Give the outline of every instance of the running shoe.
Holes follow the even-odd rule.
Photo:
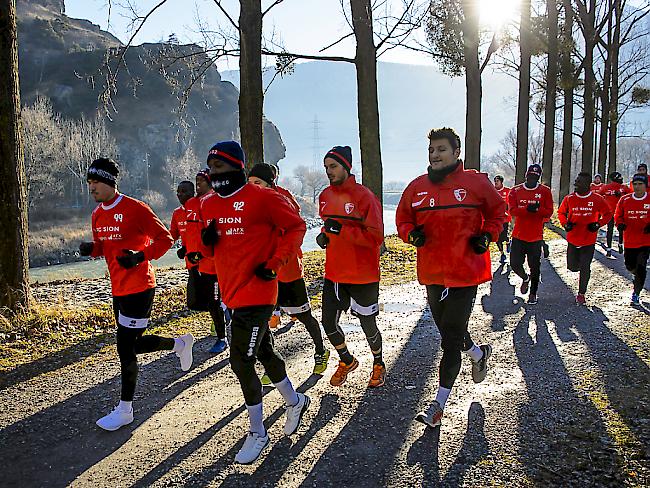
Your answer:
[[[261,382],[262,386],[273,386],[273,384],[268,375],[266,374],[264,374],[261,378]]]
[[[219,354],[223,352],[228,348],[228,344],[226,340],[224,339],[217,339],[217,340],[208,352],[215,354]]]
[[[578,293],[576,297],[576,303],[579,305],[586,305],[586,299],[584,294]]]
[[[257,433],[249,432],[243,445],[235,457],[235,462],[241,464],[251,464],[257,460],[263,451],[269,444],[269,437],[267,432],[264,436]]]
[[[180,358],[180,366],[183,371],[187,371],[191,368],[193,360],[193,354],[192,350],[194,342],[194,338],[192,334],[188,333],[180,336],[179,338],[183,343],[183,348],[175,354]]]
[[[486,376],[488,369],[488,360],[491,356],[492,350],[491,346],[489,344],[485,344],[479,346],[483,352],[483,356],[476,362],[472,361],[472,376],[474,383],[478,384],[484,380]]]
[[[507,259],[505,254],[501,254],[500,258],[500,262],[501,264],[505,264]]]
[[[369,382],[368,386],[371,388],[375,388],[383,386],[385,383],[386,369],[383,364],[374,364],[372,373]]]
[[[634,293],[633,292],[631,299],[631,305],[640,305],[640,297],[638,294]]]
[[[315,366],[314,364],[313,374],[322,375],[326,371],[328,362],[330,355],[330,351],[326,349],[322,354],[314,354],[314,360]]]
[[[606,257],[611,259],[612,258],[612,254],[611,249],[607,249],[606,253]]]
[[[300,423],[305,412],[309,408],[310,402],[310,398],[302,393],[297,392],[298,400],[296,405],[286,407],[286,418],[283,431],[286,436],[291,435],[296,432],[300,425]]]
[[[420,412],[416,415],[415,420],[424,424],[429,427],[434,428],[440,426],[443,415],[443,411],[440,405],[437,401],[434,401],[427,409]]]
[[[110,431],[115,431],[124,426],[132,423],[134,418],[132,407],[128,411],[117,406],[112,412],[96,421],[96,425],[105,430]]]
[[[279,315],[277,315],[273,314],[269,320],[268,324],[271,329],[276,329],[280,324],[281,320]]]
[[[522,282],[520,289],[520,293],[524,295],[528,293],[530,282],[530,277],[528,278]]]
[[[339,365],[330,380],[330,384],[333,386],[341,386],[346,381],[348,374],[358,368],[359,363],[357,359],[353,357],[353,362],[349,365],[342,361],[339,361]]]
[[[538,303],[537,295],[531,292],[529,295],[528,300],[528,304],[533,305]]]

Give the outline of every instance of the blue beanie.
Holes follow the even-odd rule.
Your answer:
[[[245,158],[243,150],[238,142],[234,141],[223,141],[215,144],[209,151],[207,159],[208,163],[212,159],[217,159],[230,165],[236,169],[243,170]]]

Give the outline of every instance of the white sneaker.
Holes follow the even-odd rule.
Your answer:
[[[290,435],[296,432],[300,424],[302,418],[305,412],[308,408],[310,404],[310,398],[304,394],[297,392],[298,402],[295,406],[286,406],[286,418],[285,425],[283,430],[285,435]]]
[[[118,405],[112,412],[96,421],[96,425],[105,430],[110,431],[115,431],[122,427],[131,423],[134,419],[132,408],[127,411],[119,408]]]
[[[192,350],[194,342],[194,338],[192,334],[188,333],[188,334],[181,335],[178,339],[182,340],[184,344],[183,348],[175,354],[180,358],[180,366],[183,371],[187,371],[191,368],[193,360],[193,352]]]
[[[483,356],[476,362],[472,361],[472,376],[474,383],[478,383],[482,382],[485,378],[488,370],[488,360],[492,353],[492,347],[488,344],[480,345],[480,347],[483,352]],[[534,303],[537,303],[536,298]]]
[[[251,464],[257,460],[263,451],[269,444],[269,437],[267,432],[263,437],[257,433],[249,432],[243,445],[235,457],[235,462],[241,464]]]

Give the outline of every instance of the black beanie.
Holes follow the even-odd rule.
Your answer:
[[[253,166],[249,172],[248,177],[256,177],[266,182],[270,186],[274,186],[274,173],[271,165],[267,163],[258,163]]]
[[[349,175],[352,169],[352,152],[350,146],[335,146],[328,151],[324,158],[324,159],[329,158],[333,159],[343,166],[347,171]]]
[[[212,159],[217,159],[222,161],[239,170],[243,171],[245,158],[243,150],[238,142],[234,141],[223,141],[215,144],[210,150],[207,157],[208,162]]]
[[[648,184],[648,179],[647,175],[643,174],[635,174],[632,179],[632,182],[642,182],[647,188]]]
[[[119,173],[119,169],[115,161],[109,158],[97,158],[90,166],[87,173],[87,180],[93,180],[101,182],[115,188],[117,179]]]

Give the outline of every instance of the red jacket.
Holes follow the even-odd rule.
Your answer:
[[[172,215],[170,229],[170,233],[175,242],[180,238],[182,246],[187,247],[186,241],[187,219],[187,211],[185,207],[181,205],[174,210]],[[186,258],[185,262],[188,269],[194,266]]]
[[[384,238],[382,207],[378,198],[366,187],[356,182],[354,175],[350,175],[341,185],[331,185],[324,189],[319,197],[319,213],[322,220],[333,219],[342,224],[341,232],[337,235],[328,233],[329,243],[326,249],[325,278],[337,283],[360,284],[378,282],[380,278],[379,260],[380,248]]]
[[[113,296],[126,296],[144,291],[156,286],[155,275],[150,261],[159,258],[167,252],[173,243],[173,239],[166,227],[146,204],[133,198],[118,193],[114,198],[97,206],[92,213],[93,250],[91,255],[94,257],[105,256],[110,276]],[[126,249],[144,252],[145,261],[130,269],[123,268],[116,259]]]
[[[214,193],[203,199],[201,203],[200,218],[206,226],[214,219],[219,238],[213,249],[214,260],[218,277],[222,300],[229,308],[240,308],[249,306],[276,305],[278,289],[277,280],[267,281],[258,278],[254,272],[259,265],[265,263],[268,268],[278,271],[293,256],[297,254],[306,230],[305,223],[284,197],[272,190],[255,185],[247,184],[227,198]]]
[[[572,193],[566,196],[561,203],[558,212],[558,217],[562,225],[565,226],[567,222],[571,222],[575,225],[571,231],[567,231],[566,236],[567,241],[577,247],[592,245],[596,242],[598,232],[589,231],[587,227],[590,223],[597,222],[600,227],[607,224],[612,216],[612,212],[603,197],[591,191],[587,195],[581,196],[576,193]]]
[[[630,194],[626,195],[620,199],[616,209],[614,219],[616,225],[623,224],[627,226],[623,234],[625,247],[630,249],[650,246],[650,233],[644,233],[645,226],[650,225],[650,194],[646,193],[642,198],[636,198],[634,194]]]
[[[491,236],[491,240],[495,241],[502,230],[505,219],[505,203],[486,175],[475,170],[465,170],[461,164],[457,169],[446,177],[442,182],[434,184],[427,175],[422,175],[412,181],[404,191],[396,212],[396,222],[399,236],[408,243],[408,234],[417,226],[422,225],[426,238],[424,246],[417,248],[417,270],[419,283],[426,285],[435,284],[451,287],[474,286],[492,279],[490,253],[476,254],[470,246],[470,238],[487,231]]]
[[[602,186],[597,192],[599,194],[604,197],[605,200],[609,206],[610,210],[614,212],[619,201],[622,196],[630,192],[629,188],[624,184],[613,182],[607,184]]]
[[[544,222],[549,220],[553,213],[553,201],[551,192],[549,188],[543,184],[539,184],[533,189],[527,189],[523,183],[512,188],[509,194],[508,203],[510,214],[515,218],[515,222],[512,237],[527,242],[535,242],[543,239],[543,230]],[[527,212],[527,206],[531,203],[539,203],[540,206],[537,212]]]
[[[212,257],[212,251],[204,247],[201,240],[201,231],[204,227],[204,223],[202,219],[200,210],[202,201],[214,193],[212,190],[205,195],[190,198],[185,205],[187,213],[186,249],[187,253],[194,252],[200,252],[203,257],[195,266],[198,266],[198,271],[203,274],[208,274],[212,275],[216,274],[215,266]]]
[[[605,185],[603,183],[597,184],[592,182],[590,185],[590,190],[599,193],[601,193],[602,190]]]
[[[278,271],[278,281],[285,283],[289,283],[298,279],[303,278],[302,252],[299,248],[297,255],[291,258],[285,266],[281,267]],[[298,214],[300,214],[300,206],[291,193],[291,192],[286,189],[276,185],[273,187],[277,192],[285,197]]]
[[[499,191],[498,189],[497,191],[506,204],[506,207],[505,212],[506,218],[505,222],[511,222],[512,218],[508,210],[507,204],[508,200],[508,197],[511,190],[512,189],[507,187],[503,186],[502,187]]]

